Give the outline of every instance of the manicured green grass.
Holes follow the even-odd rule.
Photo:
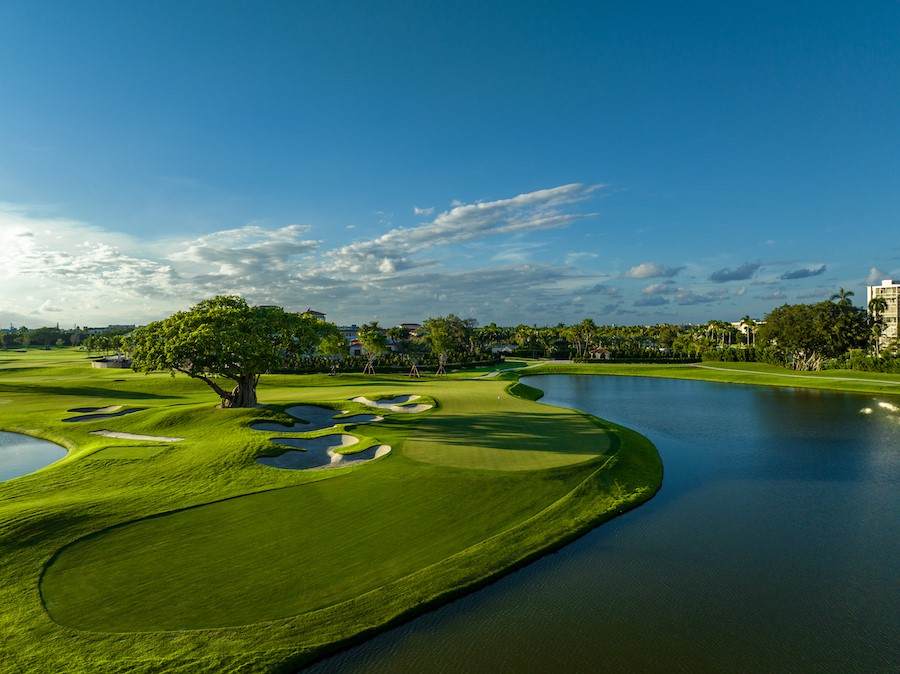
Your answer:
[[[450,475],[430,467],[409,467],[400,478],[395,462],[383,461],[340,480],[333,479],[232,499],[130,524],[65,549],[48,569],[41,588],[51,616],[62,624],[80,629],[108,631],[139,631],[237,626],[289,617],[348,600],[436,563],[527,519],[577,486],[577,476],[553,474],[537,480],[522,476],[490,476],[458,473]],[[531,500],[514,497],[527,489]],[[481,498],[471,498],[476,488]]]
[[[584,415],[509,396],[504,380],[346,376],[264,376],[259,396],[266,408],[220,411],[206,385],[181,377],[92,369],[82,353],[62,350],[0,355],[0,430],[25,432],[59,442],[70,450],[66,459],[44,470],[0,485],[0,661],[12,671],[185,671],[268,671],[295,666],[324,651],[484,583],[650,497],[660,485],[662,467],[653,445],[633,432]],[[360,395],[373,399],[416,393],[437,406],[420,414],[384,413],[384,423],[343,427],[368,445],[391,444],[393,453],[368,464],[331,471],[289,471],[262,466],[254,458],[274,451],[269,439],[285,434],[251,430],[256,421],[292,422],[283,410],[297,403],[317,403],[353,413],[372,411],[349,400]],[[114,405],[147,409],[112,419],[66,423],[71,408]],[[124,440],[90,434],[99,429],[185,438],[177,444]]]
[[[597,458],[609,449],[609,437],[597,432],[597,427],[587,419],[562,409],[542,406],[504,394],[506,383],[498,381],[470,381],[466,382],[446,382],[441,391],[441,414],[425,418],[405,445],[405,455],[416,460],[443,466],[509,471],[546,469],[571,465]]]

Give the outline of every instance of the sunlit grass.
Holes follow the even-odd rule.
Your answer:
[[[503,380],[359,375],[263,376],[259,397],[265,408],[217,410],[217,399],[204,384],[183,377],[91,368],[83,352],[65,350],[0,353],[0,428],[52,439],[70,450],[66,459],[39,472],[0,484],[0,661],[11,671],[261,671],[301,663],[319,651],[487,581],[651,496],[660,485],[661,467],[654,447],[639,435],[584,415],[509,396]],[[353,413],[372,412],[351,397],[383,398],[417,394],[436,408],[416,414],[381,412],[384,422],[343,428],[367,444],[388,443],[395,451],[369,464],[329,472],[270,469],[255,460],[273,452],[270,433],[250,429],[258,421],[290,422],[286,407],[313,402]],[[64,423],[73,408],[110,406],[141,407],[140,412],[110,419]],[[185,438],[178,442],[125,441],[91,434],[100,429]]]

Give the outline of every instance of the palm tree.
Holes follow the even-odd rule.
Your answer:
[[[832,295],[828,300],[833,301],[838,300],[837,304],[840,306],[848,306],[852,304],[850,297],[852,297],[856,294],[852,291],[847,291],[841,286],[838,293]]]
[[[747,330],[747,343],[748,347],[752,346],[753,338],[753,331],[757,323],[747,315],[745,315],[740,322],[741,325],[746,326]]]
[[[888,308],[887,300],[882,296],[875,296],[869,301],[868,308],[874,345],[875,358],[880,357],[880,348],[881,336],[883,329],[883,314]]]

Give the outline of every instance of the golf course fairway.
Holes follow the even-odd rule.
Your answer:
[[[549,406],[509,394],[510,381],[456,377],[410,379],[399,376],[264,376],[260,384],[258,409],[217,409],[206,385],[184,377],[91,369],[83,351],[0,352],[0,429],[45,438],[66,447],[68,457],[43,470],[0,484],[0,662],[13,671],[149,671],[218,672],[287,671],[496,578],[651,497],[661,485],[662,467],[656,449],[642,435],[579,412]],[[319,437],[345,433],[359,440],[340,451],[359,451],[388,444],[392,451],[373,460],[325,470],[292,470],[261,465],[256,459],[288,450],[272,440]],[[286,411],[302,404],[334,409],[334,427],[307,431]],[[376,401],[417,395],[415,412],[370,407],[353,399]],[[72,409],[117,407],[135,412],[71,421]],[[384,419],[367,423],[341,422],[375,412]]]

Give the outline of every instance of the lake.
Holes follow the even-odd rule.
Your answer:
[[[597,671],[686,672],[897,672],[900,666],[900,399],[892,397],[648,378],[558,376],[522,377],[522,381],[545,391],[544,402],[583,410],[642,432],[658,446],[665,468],[664,486],[653,500],[482,590],[462,598],[310,667],[310,672],[593,672]]]
[[[63,447],[47,441],[16,433],[0,431],[0,482],[5,481],[34,472],[66,456],[66,451]]]

